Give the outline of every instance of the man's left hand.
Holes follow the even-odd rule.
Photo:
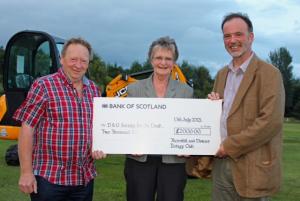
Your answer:
[[[92,157],[95,159],[102,159],[106,158],[106,154],[104,153],[102,152],[104,151],[97,150],[92,152]]]
[[[228,156],[228,155],[225,150],[223,144],[221,144],[216,154],[217,157],[223,158],[227,156]]]

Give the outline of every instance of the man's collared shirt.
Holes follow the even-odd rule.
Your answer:
[[[33,170],[35,175],[42,176],[50,182],[55,184],[75,186],[80,185],[85,185],[96,176],[96,171],[94,162],[91,156],[92,138],[92,111],[93,97],[101,96],[96,85],[85,77],[83,79],[83,85],[82,98],[79,97],[71,82],[60,67],[58,72],[38,79],[33,83],[29,91],[26,99],[14,114],[14,118],[23,122],[34,128],[33,161]]]
[[[225,88],[224,93],[224,98],[222,114],[221,119],[221,141],[223,141],[227,136],[227,118],[229,114],[232,104],[239,88],[241,82],[248,66],[254,54],[253,52],[252,55],[240,66],[236,68],[233,67],[233,63],[231,62],[228,66],[229,71],[228,72]]]

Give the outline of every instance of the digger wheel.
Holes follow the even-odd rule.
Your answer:
[[[13,145],[11,145],[7,150],[5,156],[5,160],[7,164],[7,165],[12,166],[19,166],[18,148],[17,144]]]

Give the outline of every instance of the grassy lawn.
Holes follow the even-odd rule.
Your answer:
[[[300,171],[298,170],[300,166],[300,124],[292,123],[286,123],[284,130],[284,142],[283,169],[284,179],[281,192],[272,198],[272,201],[298,201],[300,197]],[[103,161],[97,161],[97,168],[100,173],[95,181],[94,196],[94,200],[109,201],[125,201],[125,185],[123,177],[123,163],[124,159],[123,156],[111,156]],[[30,201],[29,197],[19,192],[17,184],[19,175],[19,167],[11,167],[6,165],[4,159],[5,151],[9,145],[16,143],[17,142],[5,141],[0,141],[0,201]],[[185,196],[185,201],[209,201],[210,199],[211,180],[193,179],[189,179],[187,184]]]

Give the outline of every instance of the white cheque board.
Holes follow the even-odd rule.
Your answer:
[[[222,100],[196,99],[164,98],[115,98],[102,97],[98,98],[94,98],[93,117],[93,150],[101,150],[105,153],[110,154],[142,154],[187,155],[214,155],[219,147],[220,143],[220,121],[222,106]]]

